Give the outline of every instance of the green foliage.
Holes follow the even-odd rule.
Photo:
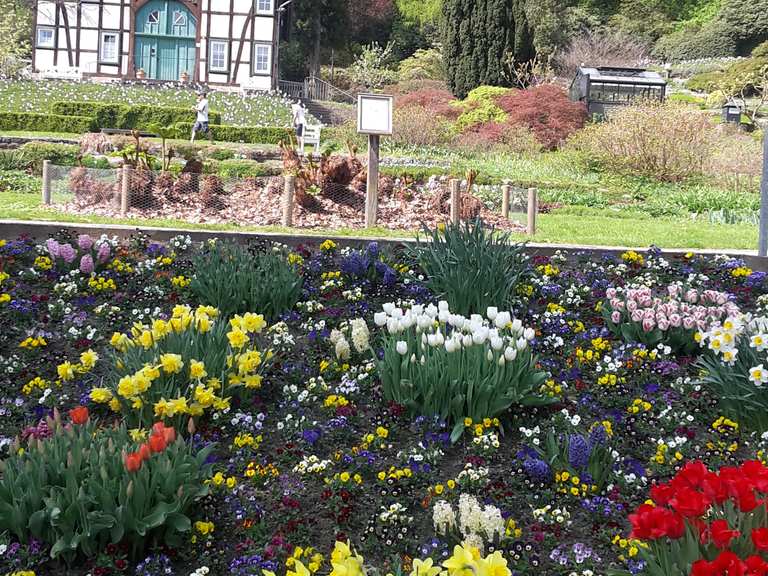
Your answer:
[[[659,39],[654,48],[653,52],[655,56],[669,61],[692,60],[703,58],[712,58],[736,55],[737,50],[736,41],[721,20],[715,20],[700,26],[693,25],[681,30],[675,31]]]
[[[178,546],[191,530],[190,516],[194,503],[208,492],[203,482],[210,472],[210,465],[204,463],[212,447],[196,451],[179,437],[161,452],[150,455],[137,472],[127,472],[124,462],[124,454],[139,447],[131,439],[125,427],[99,429],[90,420],[84,424],[64,426],[58,418],[48,422],[53,434],[49,439],[40,440],[30,437],[24,451],[15,451],[2,464],[3,473],[0,482],[0,525],[25,543],[34,537],[51,546],[51,556],[73,562],[79,553],[92,558],[109,544],[127,543],[134,558],[151,545]]]
[[[524,252],[524,244],[511,244],[509,234],[498,233],[493,226],[486,226],[479,220],[454,224],[446,224],[444,230],[423,228],[427,240],[420,238],[414,246],[408,248],[408,253],[427,278],[426,284],[437,297],[447,300],[455,311],[462,314],[482,313],[490,306],[496,305],[511,308],[514,303],[517,285],[529,275],[529,265]]]
[[[451,439],[455,442],[465,430],[464,418],[470,418],[475,422],[501,415],[514,405],[525,406],[542,406],[554,401],[538,392],[548,375],[536,369],[536,359],[527,342],[533,335],[533,329],[524,330],[521,321],[512,319],[509,312],[488,313],[497,321],[477,319],[471,321],[453,314],[445,301],[438,306],[418,307],[406,312],[407,321],[401,321],[393,303],[389,315],[386,311],[376,315],[376,323],[386,327],[381,333],[383,356],[377,365],[385,399],[403,405],[414,415],[437,416],[452,427]]]
[[[66,116],[89,116],[95,118],[98,128],[139,129],[147,130],[152,126],[166,126],[181,122],[190,122],[194,120],[194,112],[190,109],[143,105],[128,105],[119,103],[60,101],[53,103],[51,109],[54,114]],[[218,125],[221,121],[221,114],[211,111],[209,115],[210,123]]]
[[[41,182],[39,178],[30,175],[25,172],[18,170],[4,170],[2,167],[2,154],[0,154],[0,192],[12,192],[30,194],[36,194],[40,193],[41,187]]]
[[[695,106],[701,109],[707,109],[707,103],[706,99],[692,94],[684,93],[673,93],[668,96],[667,99],[670,102],[674,102],[687,104]]]
[[[356,84],[369,89],[376,89],[394,82],[396,78],[396,73],[389,68],[392,57],[393,46],[391,43],[384,46],[375,43],[363,47],[362,51],[356,57],[349,71],[351,80]]]
[[[229,242],[217,242],[195,256],[194,262],[195,276],[189,287],[200,301],[217,307],[225,317],[256,309],[271,321],[277,320],[279,315],[292,309],[300,297],[302,288],[302,279],[282,254],[271,251],[263,252],[253,252],[237,244]]]
[[[294,129],[273,127],[258,127],[215,125],[209,125],[210,133],[213,140],[231,142],[269,144],[277,144],[283,141],[287,141],[295,134]],[[186,122],[179,122],[174,125],[177,138],[189,138],[193,124]]]
[[[445,0],[443,5],[444,27],[444,53],[448,83],[451,90],[457,97],[463,98],[473,89],[482,85],[504,86],[510,84],[503,63],[512,55],[516,62],[526,62],[534,56],[533,33],[526,17],[524,0]]]
[[[751,55],[752,58],[768,58],[768,40],[758,45],[752,50]]]
[[[42,164],[45,159],[50,160],[53,164],[73,166],[77,163],[77,159],[80,153],[78,145],[53,143],[36,141],[28,142],[21,146],[19,150],[22,155],[24,164],[24,169],[31,169],[34,173],[38,175],[42,173]]]
[[[747,54],[759,44],[768,38],[768,0],[723,0],[723,5],[719,17],[727,28],[730,35],[736,41],[738,54]]]
[[[433,48],[419,49],[411,56],[401,61],[398,70],[398,77],[399,81],[423,80],[443,80],[445,77],[444,63],[442,53],[439,49]]]
[[[22,0],[0,0],[0,62],[10,59],[26,58],[30,56],[32,31],[33,11],[35,4]]]
[[[395,0],[396,6],[399,12],[405,19],[423,24],[437,24],[440,18],[443,0]]]
[[[281,171],[262,162],[244,159],[227,159],[218,162],[216,173],[223,178],[236,178],[259,177],[279,175]]]
[[[454,124],[459,132],[477,125],[490,122],[501,123],[506,121],[507,115],[495,101],[499,97],[509,93],[512,89],[498,86],[480,86],[470,91],[463,101],[453,104],[464,109]]]
[[[69,116],[52,114],[25,112],[0,112],[0,130],[44,132],[60,132],[81,133],[97,131],[98,127],[94,118],[81,116]]]

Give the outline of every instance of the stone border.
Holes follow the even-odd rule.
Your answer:
[[[188,235],[195,241],[203,241],[214,238],[225,238],[240,242],[259,239],[275,241],[291,246],[303,244],[318,244],[328,238],[342,246],[361,247],[373,241],[392,247],[415,242],[413,238],[384,237],[338,236],[331,234],[310,234],[299,230],[294,234],[261,232],[201,230],[113,224],[109,225],[47,221],[33,221],[0,219],[0,238],[10,239],[23,235],[27,235],[37,238],[46,238],[65,228],[75,233],[87,233],[93,236],[104,234],[121,238],[126,238],[139,231],[145,234],[155,241],[164,242],[179,234]],[[631,247],[527,243],[530,255],[550,256],[559,251],[566,251],[572,254],[583,252],[593,252],[597,254],[618,255],[628,250],[644,252],[649,248]],[[758,257],[755,251],[737,250],[687,249],[662,249],[663,253],[672,256],[680,256],[687,253],[710,256],[720,254],[741,258],[753,270],[768,272],[768,257]]]

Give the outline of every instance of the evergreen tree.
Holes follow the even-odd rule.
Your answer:
[[[526,17],[524,0],[445,0],[443,6],[445,28],[444,37],[444,50],[449,87],[457,97],[463,98],[472,89],[481,85],[509,86],[504,67],[509,56],[513,56],[516,62],[528,61],[534,55],[532,31]]]

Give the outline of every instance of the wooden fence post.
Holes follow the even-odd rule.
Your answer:
[[[365,221],[366,227],[374,227],[377,222],[379,167],[379,160],[380,138],[379,134],[369,134],[368,139],[368,156]]]
[[[51,189],[51,181],[52,177],[51,164],[50,160],[44,160],[42,170],[42,203],[45,205],[50,205],[52,200]]]
[[[123,164],[122,173],[121,204],[120,209],[121,215],[126,215],[128,211],[130,203],[130,191],[132,167]]]
[[[282,201],[282,225],[288,227],[293,225],[292,219],[295,187],[295,175],[287,174],[284,178],[284,185]]]
[[[536,217],[538,209],[537,188],[528,188],[528,195],[527,218],[527,234],[531,236],[535,235],[536,229]]]
[[[452,179],[449,181],[450,195],[450,217],[453,224],[459,224],[461,207],[461,198],[460,183],[458,179]]]
[[[505,219],[509,219],[510,203],[511,187],[508,183],[501,186],[502,196],[502,215]]]

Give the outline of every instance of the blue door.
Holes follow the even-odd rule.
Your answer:
[[[195,42],[197,22],[189,10],[180,2],[173,0],[151,0],[137,12],[135,26],[135,65],[137,70],[143,69],[147,78],[159,80],[178,81],[184,72],[193,78],[196,61],[196,51]]]

